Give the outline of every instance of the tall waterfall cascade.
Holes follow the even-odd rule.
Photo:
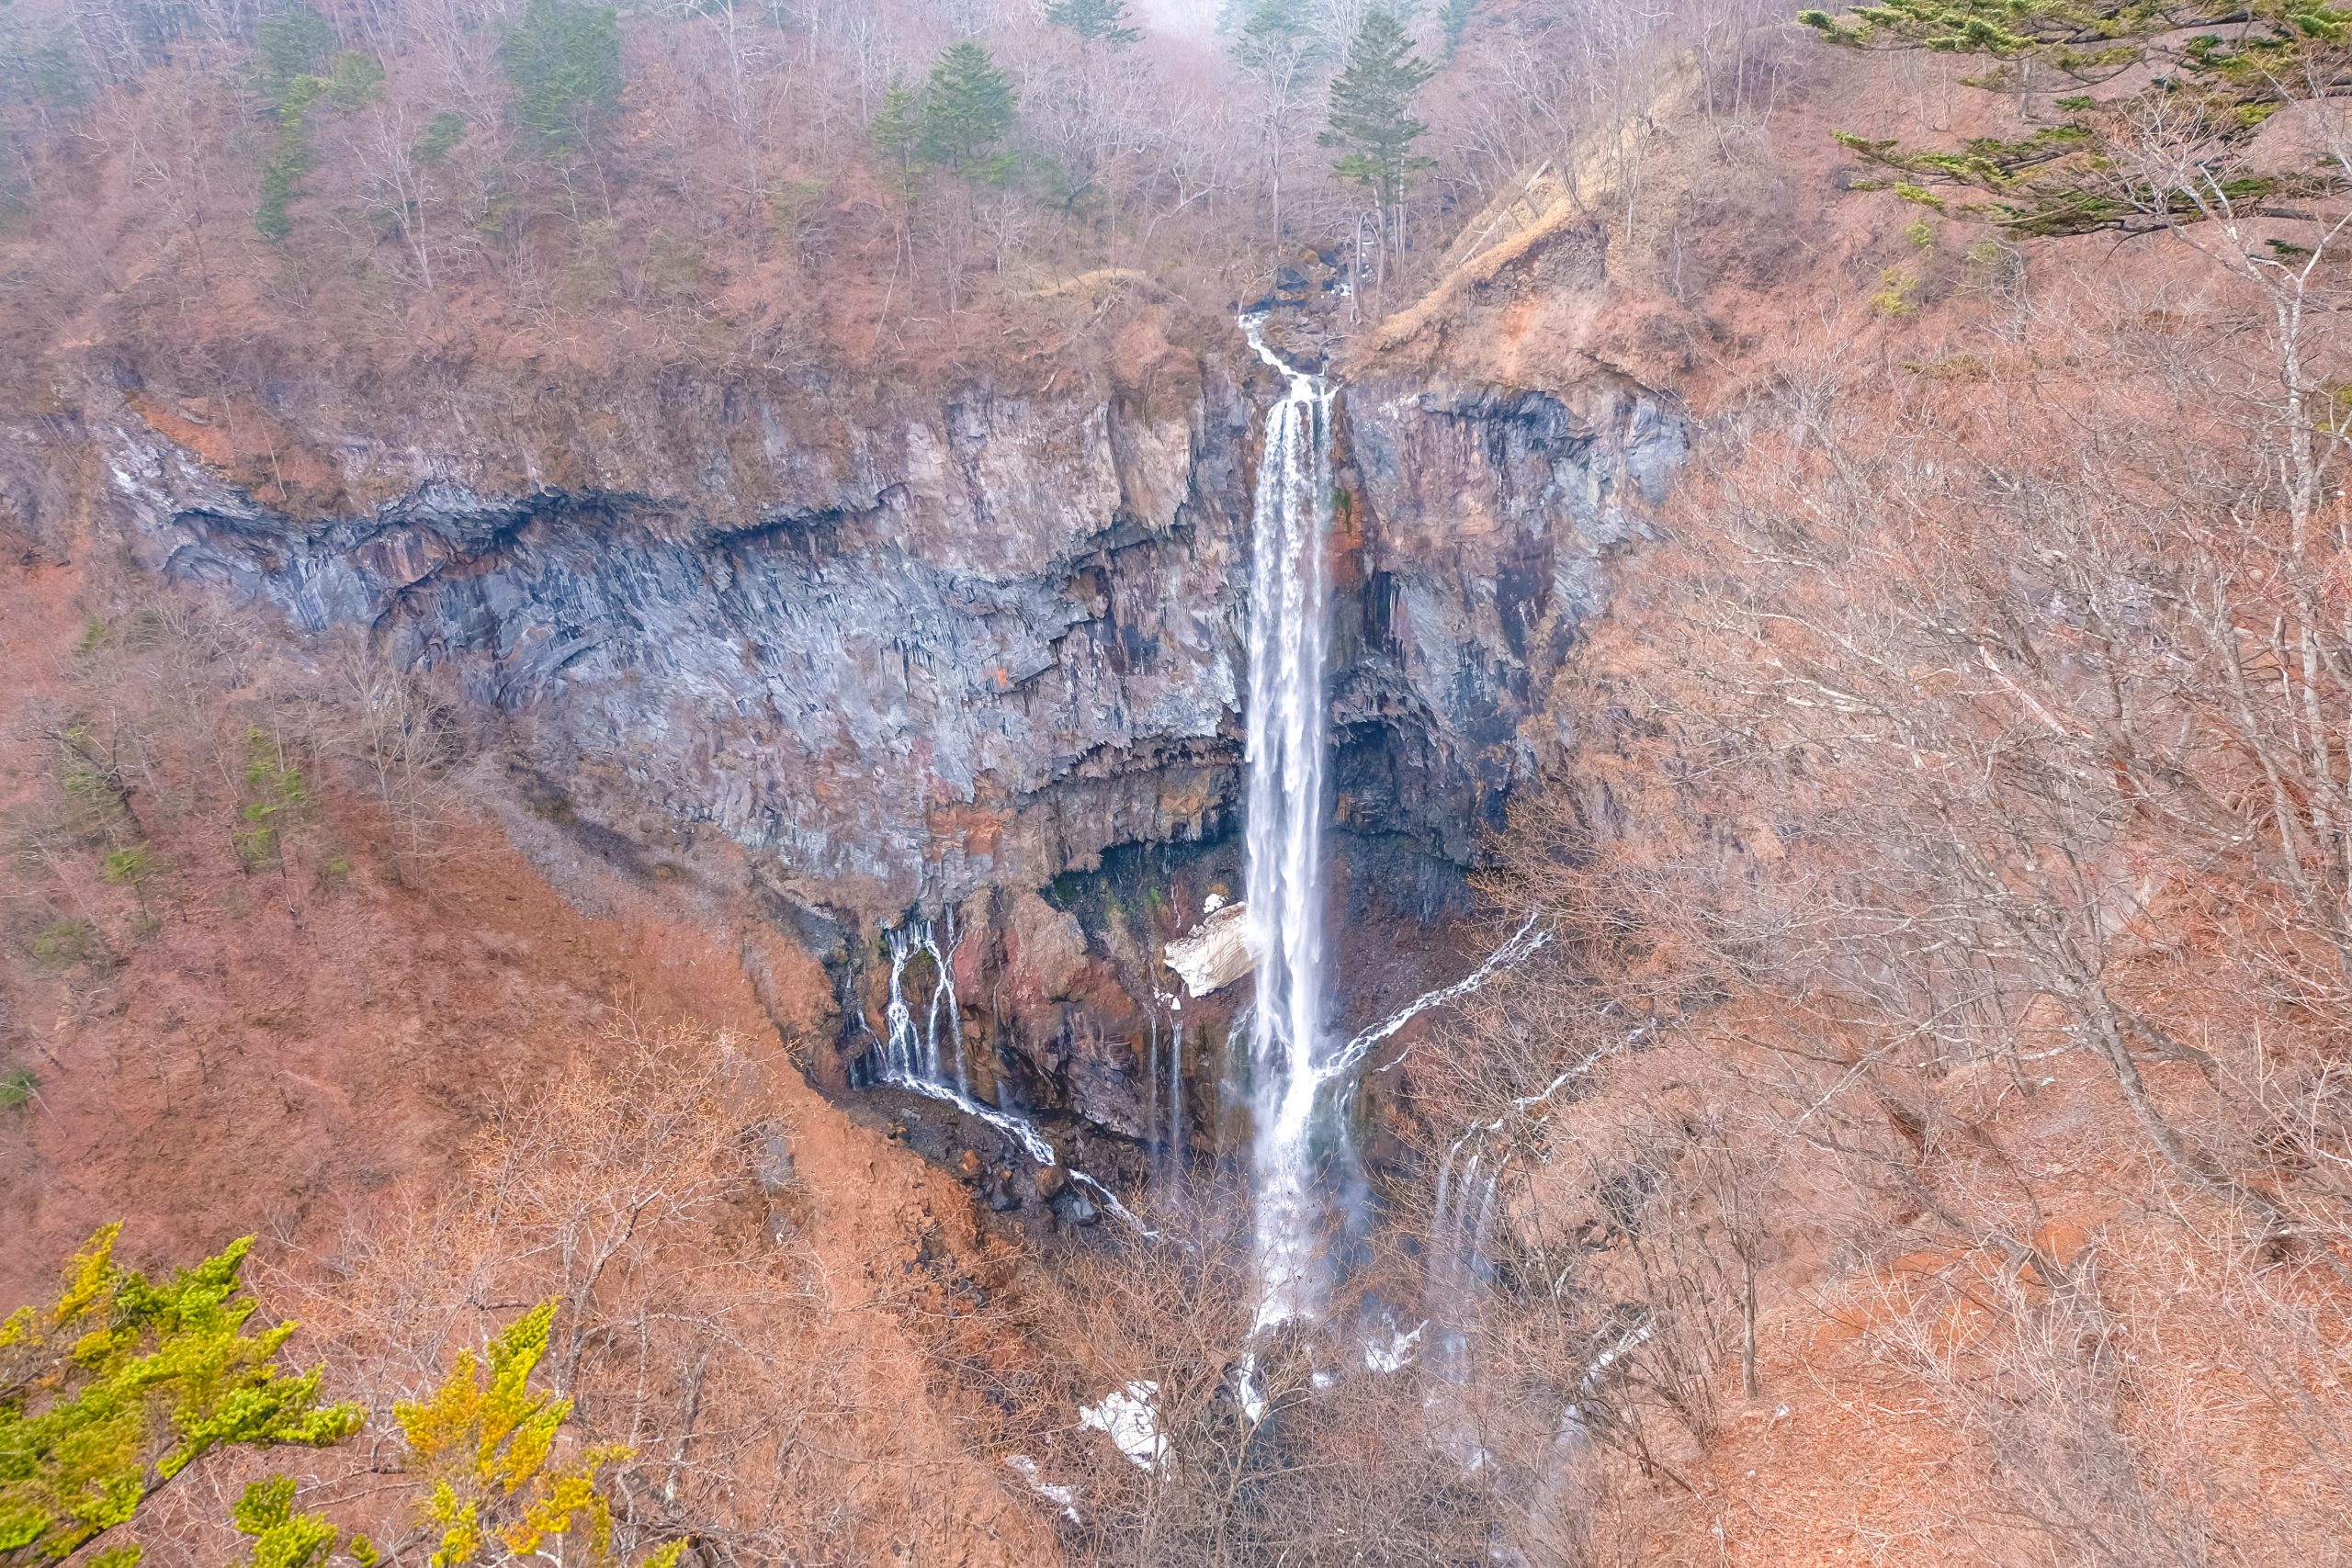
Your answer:
[[[1253,508],[1248,651],[1245,902],[1240,909],[1256,995],[1236,1019],[1228,1050],[1247,1057],[1252,1130],[1253,1241],[1260,1284],[1257,1328],[1317,1316],[1329,1285],[1338,1195],[1326,1175],[1348,1161],[1345,1090],[1379,1046],[1424,1012],[1461,998],[1550,941],[1532,915],[1468,976],[1423,993],[1353,1038],[1332,1038],[1324,850],[1329,603],[1327,563],[1333,519],[1332,388],[1322,377],[1291,367],[1264,339],[1261,314],[1240,321],[1252,350],[1283,378],[1285,391],[1266,414]],[[959,936],[950,914],[938,926],[919,916],[885,933],[890,962],[885,1030],[867,1057],[875,1079],[951,1106],[1007,1135],[1040,1168],[1058,1165],[1103,1208],[1143,1235],[1156,1235],[1101,1181],[1063,1163],[1051,1142],[1017,1110],[979,1100],[955,981]],[[1461,1380],[1463,1339],[1453,1310],[1475,1295],[1497,1199],[1497,1166],[1478,1139],[1499,1125],[1465,1134],[1441,1173],[1430,1298],[1440,1314],[1435,1345],[1445,1375]],[[1147,1042],[1137,1042],[1145,1089],[1145,1146],[1156,1184],[1182,1185],[1187,1156],[1182,998],[1154,989]],[[1396,1350],[1367,1349],[1368,1364],[1403,1364],[1430,1325],[1397,1334]]]
[[[1325,1203],[1317,1179],[1317,1139],[1341,1134],[1318,1124],[1326,1005],[1322,823],[1326,739],[1324,689],[1329,633],[1325,552],[1332,513],[1329,387],[1320,377],[1293,369],[1264,342],[1262,316],[1247,316],[1241,324],[1254,352],[1286,380],[1286,392],[1267,415],[1254,503],[1249,663],[1246,906],[1258,976],[1250,1042],[1254,1122],[1254,1243],[1261,1278],[1260,1326],[1313,1314],[1320,1292]]]

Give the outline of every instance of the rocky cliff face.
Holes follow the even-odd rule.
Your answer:
[[[1669,399],[1623,376],[1595,371],[1559,390],[1438,383],[1378,375],[1351,383],[1345,397],[1345,428],[1359,504],[1355,636],[1342,642],[1333,695],[1342,823],[1361,832],[1405,832],[1457,865],[1474,863],[1482,833],[1500,829],[1508,795],[1556,754],[1562,737],[1544,701],[1581,624],[1603,608],[1611,562],[1635,539],[1686,450],[1684,421]]]
[[[164,575],[273,602],[302,628],[359,625],[403,661],[449,666],[473,697],[528,716],[548,773],[570,780],[617,774],[630,794],[675,819],[716,824],[835,904],[877,919],[993,882],[1038,884],[1121,841],[1198,837],[1216,828],[1233,754],[1225,724],[1238,689],[1236,566],[1246,547],[1246,487],[1236,465],[1248,412],[1236,386],[1204,373],[1189,403],[1158,415],[1128,402],[962,393],[902,423],[827,430],[828,446],[812,451],[774,406],[747,412],[774,451],[779,494],[749,516],[731,516],[695,494],[561,486],[504,495],[450,479],[431,479],[364,513],[306,520],[260,506],[140,423],[107,428],[108,460],[147,557]]]
[[[963,988],[1018,1096],[1130,1132],[1145,1127],[1152,944],[1193,919],[1211,884],[1238,891],[1238,816],[1255,408],[1240,352],[1191,355],[1144,396],[1107,377],[1098,389],[1015,393],[978,386],[856,418],[795,395],[731,389],[641,445],[659,457],[533,483],[537,465],[354,431],[322,443],[345,469],[333,494],[384,498],[311,514],[232,482],[141,395],[82,414],[140,559],[164,576],[273,604],[301,629],[357,626],[402,661],[446,667],[470,695],[514,716],[541,768],[605,821],[710,823],[750,848],[785,905],[820,912],[842,998],[844,1061],[868,1038],[874,928],[953,908],[1010,987],[970,976]],[[1400,854],[1422,881],[1457,879],[1558,739],[1544,696],[1581,622],[1603,604],[1609,567],[1682,456],[1682,423],[1668,400],[1622,377],[1587,370],[1560,389],[1456,385],[1374,369],[1342,389],[1332,695],[1342,852],[1385,882]],[[1124,883],[1091,893],[1070,880],[1103,873],[1106,854]],[[1190,845],[1187,874],[1173,876],[1166,848]]]

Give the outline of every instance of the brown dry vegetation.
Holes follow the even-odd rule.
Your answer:
[[[335,407],[436,422],[458,405],[490,424],[549,394],[663,372],[870,389],[912,376],[1041,382],[1123,302],[1177,301],[1193,333],[1222,331],[1231,302],[1261,294],[1276,265],[1351,243],[1366,198],[1336,179],[1316,139],[1337,50],[1276,85],[1240,69],[1216,43],[1151,34],[1128,50],[1083,49],[1027,4],[830,3],[624,7],[620,103],[573,147],[549,149],[518,128],[502,52],[523,5],[319,5],[334,46],[378,61],[384,79],[358,102],[322,96],[309,109],[283,237],[255,227],[278,129],[254,52],[266,9],[235,3],[22,0],[0,28],[0,281],[7,348],[37,385],[87,359],[121,367],[197,418],[172,432],[246,460],[277,502],[301,513],[337,504],[328,471],[301,472],[306,410],[287,425],[287,388],[324,377]],[[1490,3],[1422,96],[1430,155],[1410,221],[1424,242],[1380,267],[1379,304],[1406,300],[1440,264],[1442,239],[1545,149],[1595,119],[1631,115],[1663,37],[1724,57],[1770,7],[1747,1],[1668,8]],[[1021,94],[1008,179],[975,186],[937,170],[910,177],[871,135],[890,87],[918,85],[946,43],[977,33]],[[1317,28],[1343,36],[1363,6],[1306,4]]]
[[[300,650],[255,621],[157,595],[71,534],[72,563],[12,567],[0,623],[0,664],[12,671],[0,728],[8,873],[0,926],[0,1066],[25,1093],[0,1112],[0,1294],[35,1300],[84,1236],[119,1218],[127,1259],[167,1269],[257,1230],[257,1287],[273,1310],[305,1321],[297,1348],[380,1423],[299,1469],[305,1497],[401,1537],[410,1496],[379,1471],[392,1404],[432,1384],[452,1353],[549,1296],[562,1303],[557,1374],[577,1399],[583,1440],[629,1442],[641,1459],[618,1478],[625,1542],[694,1533],[716,1561],[878,1561],[917,1540],[944,1561],[1026,1564],[1054,1560],[1051,1532],[961,1440],[954,1399],[926,1399],[920,1343],[906,1329],[945,1276],[997,1283],[1008,1265],[954,1181],[818,1101],[791,1065],[776,1027],[829,1005],[788,962],[761,964],[765,1006],[742,966],[763,945],[731,901],[740,869],[681,852],[663,875],[605,863],[563,829],[560,796],[505,775],[495,737],[474,730],[426,687],[352,649]],[[225,1522],[249,1467],[227,1458],[199,1466],[141,1523],[152,1562],[223,1561],[241,1547]],[[483,802],[529,798],[543,812],[485,819]]]
[[[1529,368],[1569,346],[1687,388],[1704,423],[1693,467],[1560,698],[1580,734],[1558,789],[1519,810],[1505,894],[1559,919],[1571,954],[1416,1060],[1429,1180],[1476,1153],[1505,1172],[1469,1313],[1480,1413],[1528,1506],[1513,1532],[1532,1561],[2205,1563],[2340,1562],[2352,1483],[2342,942],[2343,713],[2342,287],[2326,214],[2292,231],[2221,220],[2133,243],[2010,243],[1864,195],[1788,220],[1773,270],[1753,271],[1770,209],[1687,149],[1660,152],[1645,243],[1611,227],[1611,285],[1539,292],[1524,279],[1574,227],[1559,210],[1385,333],[1396,351]],[[1837,64],[1797,85],[1779,122],[1724,149],[1739,170],[1827,170],[1827,125],[1918,137],[1919,84]]]
[[[2001,115],[1936,60],[1833,63],[1781,35],[1701,30],[1657,102],[1655,55],[1603,52],[1525,144],[1496,133],[1495,206],[1467,222],[1431,294],[1357,344],[1359,363],[1542,387],[1607,365],[1687,397],[1702,430],[1691,466],[1555,700],[1576,736],[1554,790],[1520,809],[1498,896],[1557,923],[1558,957],[1453,1015],[1374,1084],[1410,1142],[1327,1337],[1254,1337],[1248,1242],[1213,1179],[1150,1211],[1160,1237],[1035,1244],[986,1229],[962,1188],[806,1091],[770,1019],[814,1018],[820,982],[782,959],[759,1000],[741,972],[758,938],[723,852],[681,850],[658,894],[520,809],[485,824],[457,799],[549,798],[423,686],[350,654],[302,656],[249,626],[28,548],[0,618],[8,851],[0,1064],[30,1069],[34,1098],[0,1116],[1,1284],[23,1298],[96,1221],[129,1215],[130,1251],[168,1261],[261,1226],[265,1285],[345,1391],[381,1409],[529,1300],[563,1302],[554,1368],[593,1433],[637,1446],[621,1494],[633,1540],[691,1533],[707,1562],[2339,1563],[2352,1505],[2352,1126],[2344,1073],[2352,807],[2338,275],[2265,243],[2307,231],[2216,225],[2136,241],[2010,242],[1836,187],[1835,127],[1910,137],[1977,131]],[[434,282],[370,283],[396,239],[321,221],[350,169],[324,169],[284,256],[257,244],[235,199],[175,230],[146,204],[236,186],[221,138],[188,140],[190,172],[107,187],[125,216],[107,292],[66,310],[62,225],[16,242],[42,333],[199,344],[300,338],[317,310],[355,357],[498,341],[519,360],[865,354],[905,323],[996,333],[1023,264],[1128,255],[1134,212],[1014,243],[1017,223],[919,238],[866,180],[843,54],[760,79],[820,107],[728,120],[696,91],[725,37],[707,16],[632,33],[630,107],[601,169],[612,235],[536,184],[538,217],[454,246]],[[826,157],[824,243],[744,241],[740,217],[813,154],[712,130],[808,126]],[[138,101],[107,90],[98,115],[231,115],[224,73],[195,46]],[[704,261],[725,308],[662,295],[652,240],[676,200],[710,214]],[[233,1465],[178,1494],[156,1537],[169,1561],[219,1560]],[[1106,1392],[1148,1382],[1165,1453],[1136,1466],[1075,1414]],[[382,1511],[366,1443],[319,1456],[310,1498]],[[481,57],[426,68],[394,47],[392,99],[491,78]],[[147,282],[225,226],[195,290]],[[1409,1371],[1364,1359],[1426,1314]],[[83,152],[105,174],[152,127]],[[1246,231],[1256,196],[1198,204]]]

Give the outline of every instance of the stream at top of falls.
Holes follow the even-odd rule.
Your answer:
[[[1326,733],[1324,691],[1329,636],[1325,553],[1331,518],[1330,387],[1321,377],[1292,368],[1264,341],[1262,315],[1247,315],[1240,323],[1254,353],[1285,378],[1286,391],[1267,414],[1253,509],[1247,727],[1246,908],[1258,968],[1250,1047],[1253,1104],[1253,1237],[1261,1289],[1257,1321],[1261,1328],[1315,1312],[1323,1283],[1326,1198],[1316,1175],[1317,1134],[1342,1135],[1340,1126],[1318,1127],[1326,988],[1322,830]]]

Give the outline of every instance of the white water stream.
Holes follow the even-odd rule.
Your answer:
[[[1320,377],[1293,368],[1264,341],[1262,316],[1241,321],[1250,348],[1285,380],[1285,393],[1267,412],[1253,512],[1247,722],[1246,920],[1256,972],[1256,998],[1246,1013],[1253,1119],[1253,1236],[1260,1276],[1259,1328],[1316,1314],[1327,1280],[1325,1234],[1332,1215],[1318,1169],[1346,1129],[1335,1112],[1347,1079],[1384,1041],[1422,1012],[1468,994],[1550,940],[1532,918],[1468,977],[1416,998],[1395,1014],[1335,1048],[1328,1046],[1323,834],[1326,758],[1325,688],[1329,637],[1327,553],[1333,512],[1330,386]],[[1055,1149],[1023,1117],[974,1099],[952,971],[957,934],[949,923],[944,947],[926,920],[889,932],[888,1035],[876,1053],[882,1079],[956,1107],[1012,1136],[1041,1167],[1057,1164]],[[1493,1177],[1475,1156],[1454,1193],[1450,1153],[1439,1197],[1445,1294],[1459,1294],[1474,1274],[1492,1202]],[[1161,1171],[1178,1176],[1185,1163],[1182,1010],[1176,996],[1154,997],[1170,1007],[1171,1027],[1163,1046],[1156,1005],[1145,1060],[1148,1126],[1166,1129]],[[935,976],[922,1015],[906,991],[909,961],[925,954]],[[1151,1234],[1104,1186],[1074,1169],[1069,1175],[1125,1224]],[[1158,1103],[1164,1071],[1168,1104]]]
[[[1332,509],[1329,443],[1330,389],[1321,378],[1291,368],[1264,342],[1262,317],[1246,315],[1241,323],[1253,351],[1286,379],[1286,393],[1268,412],[1254,503],[1248,710],[1247,917],[1258,969],[1250,1046],[1254,1102],[1255,1245],[1261,1277],[1260,1326],[1312,1313],[1319,1292],[1322,1213],[1314,1169],[1325,987],[1321,827],[1325,744],[1324,682],[1328,639],[1325,552]]]
[[[887,933],[891,961],[886,1017],[888,1037],[880,1043],[878,1077],[886,1082],[949,1105],[1012,1137],[1041,1168],[1062,1165],[1057,1150],[1032,1123],[1012,1111],[981,1103],[969,1093],[968,1066],[953,976],[953,956],[957,942],[951,919],[947,947],[943,951],[929,920],[919,920]],[[1114,1217],[1148,1238],[1158,1235],[1122,1203],[1107,1186],[1074,1167],[1062,1166],[1070,1180],[1092,1195]],[[922,1026],[906,995],[906,971],[910,958],[919,951],[932,958],[934,977]],[[944,1016],[953,1054],[954,1082],[947,1081],[948,1059],[941,1040]]]

